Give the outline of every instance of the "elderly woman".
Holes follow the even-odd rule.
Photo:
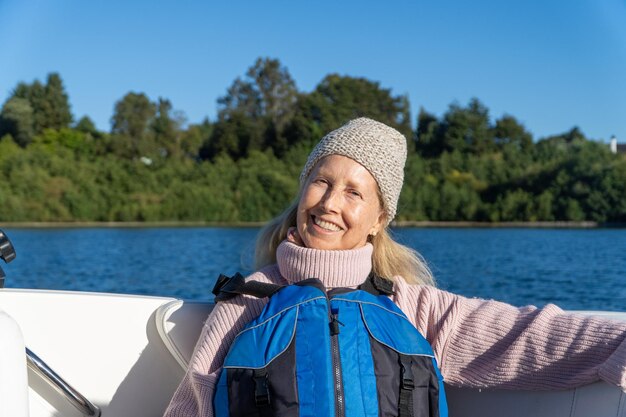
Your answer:
[[[390,298],[431,344],[446,382],[454,386],[494,387],[508,389],[565,389],[603,380],[626,389],[626,323],[566,314],[555,306],[518,308],[495,301],[465,298],[435,288],[431,274],[417,253],[393,240],[386,229],[395,215],[402,184],[407,140],[393,128],[366,118],[359,118],[326,135],[311,153],[300,177],[301,188],[298,200],[281,215],[269,223],[259,236],[256,249],[256,260],[259,270],[248,278],[258,281],[286,285],[314,277],[319,278],[328,290],[340,287],[354,288],[363,283],[371,272],[392,282],[394,291]],[[268,299],[239,296],[229,301],[218,303],[206,322],[186,375],[169,405],[166,416],[213,416],[212,399],[223,361],[234,338],[244,325],[259,315]]]

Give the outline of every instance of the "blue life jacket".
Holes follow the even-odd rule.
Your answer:
[[[236,416],[325,417],[376,417],[380,416],[419,417],[444,417],[448,414],[442,377],[430,345],[394,303],[387,296],[392,292],[389,282],[373,275],[358,289],[334,289],[327,293],[320,280],[310,279],[293,285],[283,286],[246,281],[238,274],[232,278],[221,276],[214,290],[217,302],[242,294],[271,297],[258,318],[247,324],[234,340],[224,362],[222,373],[218,381],[213,403],[216,417]]]

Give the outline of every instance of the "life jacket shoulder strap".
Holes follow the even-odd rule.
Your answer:
[[[231,278],[221,273],[212,291],[215,296],[215,302],[221,302],[233,298],[238,295],[249,295],[260,298],[270,297],[280,290],[283,286],[276,284],[258,282],[253,280],[248,281],[239,273],[234,274]]]
[[[376,296],[383,295],[387,296],[395,294],[393,290],[393,282],[387,279],[385,279],[377,275],[372,271],[368,276],[366,280],[358,288]]]
[[[239,272],[230,277],[220,273],[212,292],[215,296],[215,302],[219,302],[231,299],[238,295],[250,295],[259,298],[270,297],[284,287],[278,284],[264,283],[252,280],[247,281]],[[388,296],[394,294],[392,282],[377,275],[372,271],[364,282],[357,288],[377,296],[382,295]],[[301,285],[310,285],[321,286],[318,279],[302,281]],[[322,291],[325,291],[322,285]]]

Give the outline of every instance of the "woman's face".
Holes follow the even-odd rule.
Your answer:
[[[331,155],[320,160],[310,173],[299,200],[297,215],[297,230],[305,246],[310,248],[330,250],[344,250],[357,248],[366,244],[368,235],[377,233],[382,227],[384,216],[378,193],[378,185],[368,170],[355,161],[345,156]]]

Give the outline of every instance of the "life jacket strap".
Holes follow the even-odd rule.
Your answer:
[[[253,280],[247,281],[239,272],[230,277],[220,273],[212,292],[215,296],[215,302],[221,302],[233,298],[237,295],[241,295],[245,294],[260,298],[270,297],[285,286],[275,284],[258,282]],[[382,295],[394,295],[392,282],[377,275],[372,271],[364,282],[358,288],[369,293],[377,296]],[[308,284],[309,279],[299,284]],[[322,291],[324,291],[323,284],[322,287]]]
[[[389,296],[395,294],[393,290],[393,284],[390,280],[382,278],[371,271],[367,278],[358,288],[376,296],[383,295]]]
[[[400,380],[400,387],[398,417],[413,417],[413,394],[412,392],[415,387],[413,377],[411,356],[400,354],[399,359],[401,369]]]
[[[215,296],[215,302],[221,302],[235,297],[235,296],[245,294],[260,298],[270,297],[282,288],[283,286],[275,284],[257,282],[252,280],[248,281],[238,272],[234,276],[230,277],[220,274],[212,291]]]

